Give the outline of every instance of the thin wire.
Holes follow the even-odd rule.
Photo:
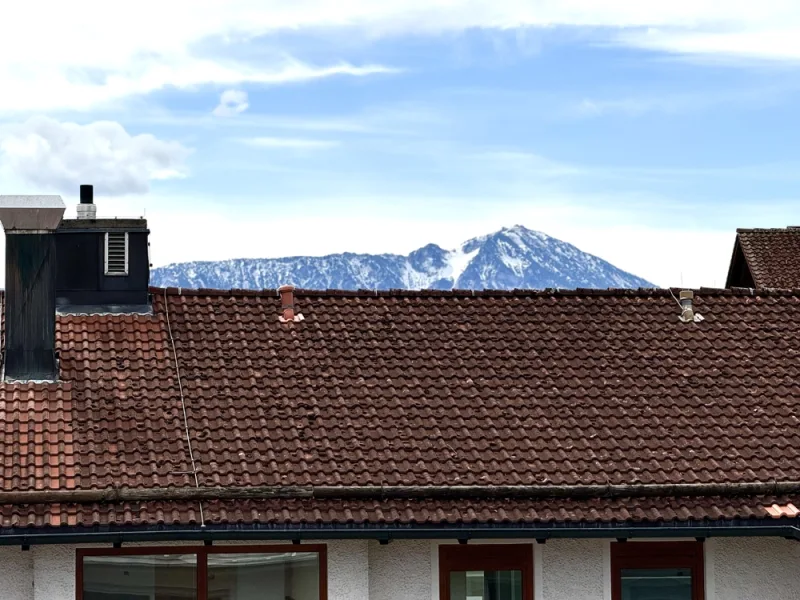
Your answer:
[[[668,288],[671,295],[681,309],[683,309],[683,305],[680,302],[680,301],[675,295],[671,288]]]
[[[198,477],[195,459],[193,453],[184,393],[182,386],[182,382],[175,342],[171,328],[167,295],[164,293],[164,301],[167,326],[173,353],[181,403],[188,449],[192,470],[194,476],[196,488],[200,489],[199,479]],[[205,527],[203,506],[202,501],[198,501],[199,507],[201,527]]]

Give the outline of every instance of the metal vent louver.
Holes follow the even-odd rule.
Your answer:
[[[128,275],[128,234],[125,232],[107,232],[106,237],[105,268],[106,275]]]

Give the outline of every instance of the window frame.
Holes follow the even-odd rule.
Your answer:
[[[442,544],[438,548],[440,600],[450,600],[450,575],[452,571],[520,570],[522,574],[522,600],[534,600],[534,592],[533,543],[524,543],[493,544]]]
[[[697,541],[659,542],[640,542],[631,541],[627,542],[611,542],[611,600],[621,600],[622,591],[621,572],[624,569],[690,568],[692,573],[692,600],[705,600],[704,543]]]
[[[282,544],[280,545],[258,545],[200,546],[193,545],[181,546],[149,546],[121,548],[81,548],[76,550],[76,600],[83,600],[83,576],[84,558],[88,556],[133,556],[167,554],[196,554],[196,580],[197,600],[205,600],[207,596],[208,570],[208,555],[213,554],[277,554],[291,552],[317,553],[319,568],[319,600],[327,600],[328,594],[327,559],[327,544]]]
[[[123,277],[129,275],[129,232],[107,231],[104,237],[104,272],[105,276],[116,277]],[[125,265],[124,272],[109,272],[109,243],[111,234],[120,234],[121,232],[124,236],[125,250],[124,248]]]

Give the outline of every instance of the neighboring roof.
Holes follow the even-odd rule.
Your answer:
[[[800,287],[800,227],[783,229],[738,229],[734,251],[729,271],[726,287],[755,287],[756,289],[777,288],[791,289]]]
[[[800,291],[697,291],[694,309],[705,318],[701,323],[680,323],[680,310],[669,290],[546,292],[295,292],[295,308],[305,319],[281,324],[278,292],[169,291],[153,290],[153,315],[59,315],[56,323],[62,384],[0,384],[5,424],[0,475],[3,491],[125,488],[195,487],[175,363],[180,370],[189,433],[201,487],[535,485],[718,483],[800,481]],[[486,522],[495,519],[517,522],[590,522],[770,518],[770,505],[797,503],[798,497],[731,497],[499,500],[390,500],[283,499],[203,502],[204,516],[208,523],[384,523]],[[3,526],[188,524],[198,519],[198,504],[146,502],[115,504],[0,506]]]

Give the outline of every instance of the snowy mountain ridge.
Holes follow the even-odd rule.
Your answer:
[[[435,244],[429,244],[405,256],[394,254],[368,254],[342,253],[319,257],[299,256],[294,257],[178,263],[154,269],[151,273],[151,285],[160,287],[270,289],[286,284],[309,289],[467,289],[622,288],[656,287],[650,283],[556,238],[518,225],[469,240],[454,250],[445,250]]]

